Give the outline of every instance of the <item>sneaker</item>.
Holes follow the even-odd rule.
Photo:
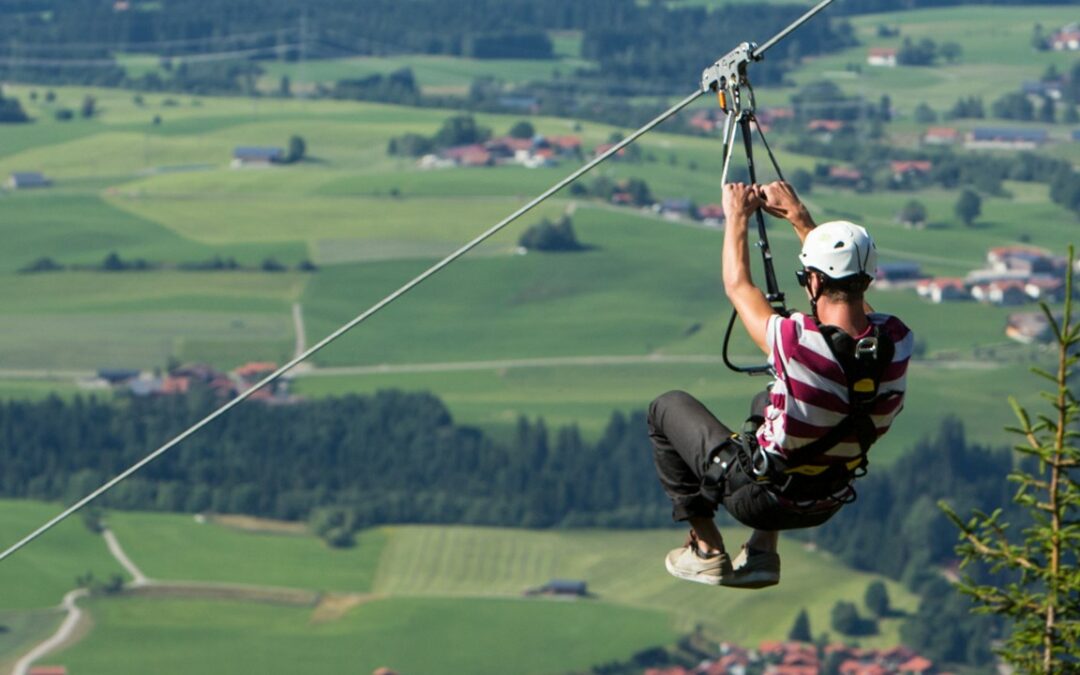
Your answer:
[[[780,558],[777,553],[756,550],[744,545],[741,551],[733,562],[733,573],[722,580],[722,585],[729,587],[756,589],[775,585],[779,583],[780,577]]]
[[[712,554],[701,553],[697,545],[696,537],[691,536],[686,545],[671,551],[666,556],[665,565],[670,574],[681,579],[709,585],[719,586],[732,575],[732,567],[728,554],[722,551]]]

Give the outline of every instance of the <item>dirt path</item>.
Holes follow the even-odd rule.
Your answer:
[[[84,618],[83,610],[77,606],[77,601],[88,594],[87,589],[78,589],[70,592],[65,595],[61,604],[61,609],[67,612],[67,616],[53,635],[36,646],[18,660],[12,671],[12,675],[27,675],[33,663],[52,652],[66,645],[71,640]]]
[[[109,551],[113,556],[125,569],[133,579],[130,586],[135,587],[141,587],[151,583],[151,580],[147,577],[141,571],[127,555],[120,545],[117,539],[112,531],[106,528],[102,533]]]
[[[493,370],[515,368],[534,368],[576,366],[604,366],[650,364],[718,364],[723,362],[719,355],[669,355],[651,354],[646,355],[560,357],[429,363],[397,364],[384,364],[369,366],[354,366],[314,368],[306,372],[297,374],[298,377],[407,373],[439,372]]]
[[[319,592],[302,589],[202,582],[153,580],[146,576],[124,551],[114,533],[105,528],[102,533],[109,551],[132,578],[132,582],[125,584],[123,592],[144,597],[253,601],[296,606],[306,606],[318,611],[324,596]],[[59,609],[68,614],[53,635],[37,645],[16,661],[11,675],[27,675],[33,664],[57,650],[75,643],[89,631],[80,631],[90,620],[76,602],[89,595],[88,589],[76,589],[65,595]],[[349,594],[335,598],[318,612],[318,621],[329,621],[337,618],[369,597]]]
[[[302,307],[301,303],[293,303],[292,308],[292,318],[294,326],[295,336],[294,358],[306,351],[306,335]]]

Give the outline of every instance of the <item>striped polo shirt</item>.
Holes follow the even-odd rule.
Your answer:
[[[787,318],[775,315],[770,318],[767,327],[767,341],[770,362],[777,374],[765,412],[765,421],[757,432],[758,442],[763,449],[800,464],[798,449],[822,437],[845,418],[849,411],[847,380],[842,369],[813,317],[796,312]],[[869,412],[876,425],[878,439],[885,434],[902,407],[906,383],[906,373],[914,341],[912,332],[897,317],[873,312],[867,318],[880,328],[880,335],[889,337],[895,345],[894,357],[882,376],[878,397]],[[853,433],[810,464],[827,464],[859,456],[860,448]],[[872,334],[870,327],[856,339]]]

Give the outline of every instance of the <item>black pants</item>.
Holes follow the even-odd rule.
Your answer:
[[[743,472],[734,457],[735,444],[741,442],[731,429],[724,425],[695,398],[683,391],[670,391],[655,399],[650,406],[648,420],[650,439],[654,449],[653,455],[660,483],[673,503],[673,517],[677,522],[697,517],[713,517],[720,503],[734,517],[745,525],[763,530],[775,530],[811,527],[821,524],[839,509],[840,503],[800,507],[776,495],[769,487],[756,483]],[[761,417],[768,401],[767,391],[756,395],[751,405],[750,417]],[[727,473],[710,472],[718,455],[729,462]]]

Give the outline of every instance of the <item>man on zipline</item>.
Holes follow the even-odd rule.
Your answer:
[[[887,430],[902,406],[913,335],[898,318],[873,312],[863,298],[876,270],[876,247],[864,228],[846,221],[829,222],[818,227],[789,184],[780,181],[762,186],[734,183],[724,186],[723,203],[726,220],[722,262],[724,290],[753,341],[765,352],[777,379],[751,403],[751,417],[737,434],[717,420],[699,401],[683,391],[669,391],[650,405],[648,423],[659,480],[672,502],[675,521],[689,521],[691,530],[687,544],[668,553],[665,567],[676,577],[705,584],[744,588],[767,587],[779,583],[778,530],[818,526],[856,497],[851,481],[865,473],[867,449]],[[799,282],[806,290],[812,311],[811,316],[795,312],[786,318],[777,313],[751,279],[747,236],[749,217],[758,209],[791,222],[801,242]],[[718,504],[754,531],[732,562],[713,518]]]

